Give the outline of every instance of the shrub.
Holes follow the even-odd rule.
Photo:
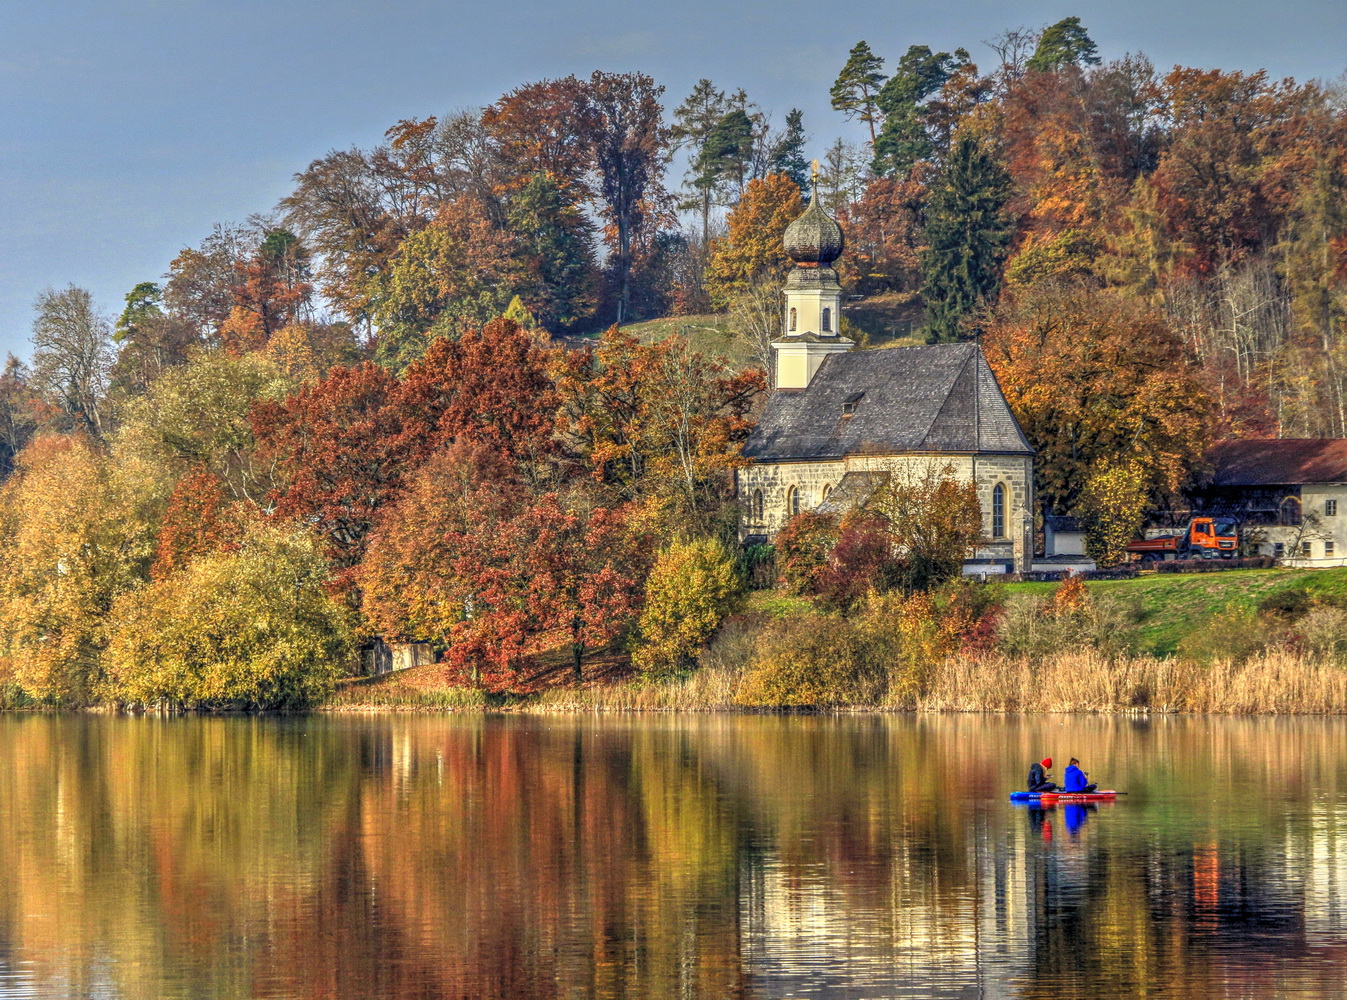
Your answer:
[[[1309,613],[1314,603],[1314,599],[1307,587],[1302,584],[1281,589],[1265,594],[1258,603],[1257,609],[1260,614],[1269,615],[1294,621]]]
[[[813,512],[803,512],[792,517],[778,534],[775,541],[777,574],[780,582],[795,595],[813,594],[817,586],[818,578],[826,566],[828,557],[837,538],[838,528],[835,518]]]
[[[1143,613],[1138,602],[1115,597],[1098,597],[1089,591],[1078,576],[1065,578],[1050,598],[1021,599],[1010,604],[998,626],[995,645],[998,651],[1008,656],[1043,657],[1091,650],[1107,659],[1130,654],[1140,645],[1139,623]]]
[[[750,590],[765,590],[774,588],[777,583],[775,548],[768,544],[752,544],[741,549],[737,562],[738,572]]]
[[[123,703],[194,709],[244,708],[265,709],[302,707],[327,696],[351,647],[343,612],[325,593],[326,564],[309,535],[273,526],[254,527],[237,551],[205,554],[169,576],[121,597],[113,607],[111,635],[104,659],[110,698]]]
[[[872,704],[881,700],[887,686],[887,670],[884,656],[876,654],[871,634],[839,616],[811,613],[773,621],[759,635],[754,647],[753,662],[738,692],[737,701],[744,705],[773,707]]]
[[[848,613],[872,591],[884,592],[896,584],[901,567],[892,555],[892,547],[885,523],[880,518],[863,515],[845,519],[825,563],[815,571],[813,587],[822,609]]]
[[[1232,606],[1206,618],[1200,626],[1186,636],[1179,644],[1178,655],[1199,663],[1212,663],[1220,661],[1238,664],[1266,652],[1280,635],[1280,630],[1267,617],[1258,615],[1254,610],[1241,606]]]
[[[1347,608],[1323,605],[1312,608],[1297,624],[1296,631],[1300,646],[1309,655],[1339,661],[1347,655]]]
[[[996,622],[1002,611],[1002,588],[957,579],[936,591],[870,596],[858,623],[870,638],[870,647],[884,656],[888,674],[888,701],[894,705],[913,706],[926,691],[933,672],[941,662],[952,655],[974,655],[990,647],[994,639]]]
[[[650,674],[695,667],[698,656],[742,595],[740,580],[727,547],[720,540],[704,538],[686,542],[674,543],[661,551],[646,583],[645,604],[640,620],[642,642],[633,656],[636,667]]]

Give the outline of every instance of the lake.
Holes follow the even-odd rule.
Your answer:
[[[428,998],[1347,997],[1347,722],[1329,719],[910,716],[415,716],[163,719],[0,715],[0,996],[134,998],[295,997]],[[1053,755],[1058,775],[1073,753],[1101,784],[1129,792],[1112,805],[1031,810],[1006,801],[1035,758]]]

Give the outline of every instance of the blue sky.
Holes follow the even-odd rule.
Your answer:
[[[802,107],[815,156],[836,136],[861,134],[828,107],[827,91],[851,46],[863,37],[877,53],[892,61],[911,44],[968,48],[978,62],[991,62],[984,41],[1014,26],[1040,26],[1079,15],[1106,59],[1143,51],[1163,70],[1177,63],[1333,80],[1347,71],[1347,4],[1339,0],[1191,0],[1179,5],[1140,0],[1088,4],[1048,2],[820,3],[801,0],[684,0],[678,3],[602,0],[579,4],[516,2],[297,0],[9,0],[0,16],[0,350],[27,355],[34,297],[45,288],[76,284],[89,288],[107,313],[119,313],[124,293],[140,280],[158,280],[179,248],[198,244],[216,222],[241,222],[251,213],[269,210],[288,191],[292,175],[329,149],[373,145],[396,120],[480,106],[522,82],[595,70],[645,70],[667,87],[666,108],[677,104],[700,76],[746,91],[780,119],[790,107]]]

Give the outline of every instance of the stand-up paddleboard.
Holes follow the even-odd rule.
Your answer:
[[[1119,793],[1114,790],[1099,790],[1089,793],[1052,792],[1034,793],[1026,791],[1018,791],[1010,793],[1010,802],[1037,802],[1041,804],[1062,803],[1074,803],[1108,801],[1115,800]]]

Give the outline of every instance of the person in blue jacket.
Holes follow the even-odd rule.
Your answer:
[[[1078,760],[1072,756],[1065,771],[1063,781],[1063,791],[1067,793],[1090,793],[1097,790],[1097,784],[1087,782],[1088,774],[1080,769]]]

